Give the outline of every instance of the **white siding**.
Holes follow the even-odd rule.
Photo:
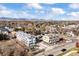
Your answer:
[[[32,36],[32,35],[25,33],[21,31],[17,31],[19,32],[16,32],[16,36],[19,41],[22,41],[28,46],[34,45],[36,41],[35,37]]]

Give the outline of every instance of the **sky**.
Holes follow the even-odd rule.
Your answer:
[[[36,19],[51,20],[79,20],[79,3],[0,3],[0,17],[4,17],[17,18],[21,18],[32,19]]]

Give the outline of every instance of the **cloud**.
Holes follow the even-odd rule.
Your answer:
[[[42,6],[38,3],[28,3],[27,6],[37,9],[42,9]]]
[[[11,12],[7,10],[2,10],[1,9],[0,14],[4,15],[8,15],[12,13]]]
[[[9,10],[4,6],[0,5],[0,16],[7,16],[11,14],[11,10]]]
[[[4,9],[5,9],[7,8],[2,5],[0,5],[0,11]]]
[[[74,17],[79,17],[79,12],[73,12],[66,14]]]
[[[3,16],[10,15],[11,11],[6,8],[5,6],[1,5],[0,6],[0,15],[5,15]]]
[[[29,16],[29,14],[25,11],[18,11],[6,8],[5,6],[0,5],[0,17],[5,17],[18,18],[25,18]]]
[[[20,11],[7,8],[4,6],[0,5],[1,9],[0,7],[0,17],[4,17],[17,18],[27,18],[30,19],[38,17],[37,16],[29,13],[26,11],[20,10]]]
[[[79,3],[73,3],[68,5],[70,6],[68,7],[75,9],[79,9]]]
[[[57,3],[45,3],[51,5],[52,5]]]
[[[62,8],[52,8],[53,13],[57,15],[62,14],[66,13],[65,12]]]
[[[69,20],[79,20],[79,12],[69,12],[71,13],[67,13],[68,17],[65,17]]]

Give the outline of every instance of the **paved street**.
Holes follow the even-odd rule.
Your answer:
[[[65,48],[66,49],[68,50],[75,47],[75,42],[77,41],[73,41],[73,42],[62,44],[64,45],[60,45],[56,46],[58,45],[50,46],[43,52],[36,55],[37,56],[47,55],[51,54],[56,55],[63,53],[61,50]]]

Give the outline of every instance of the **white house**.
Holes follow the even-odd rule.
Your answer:
[[[74,37],[75,36],[73,32],[71,30],[70,32],[66,32],[67,36],[72,37]]]

